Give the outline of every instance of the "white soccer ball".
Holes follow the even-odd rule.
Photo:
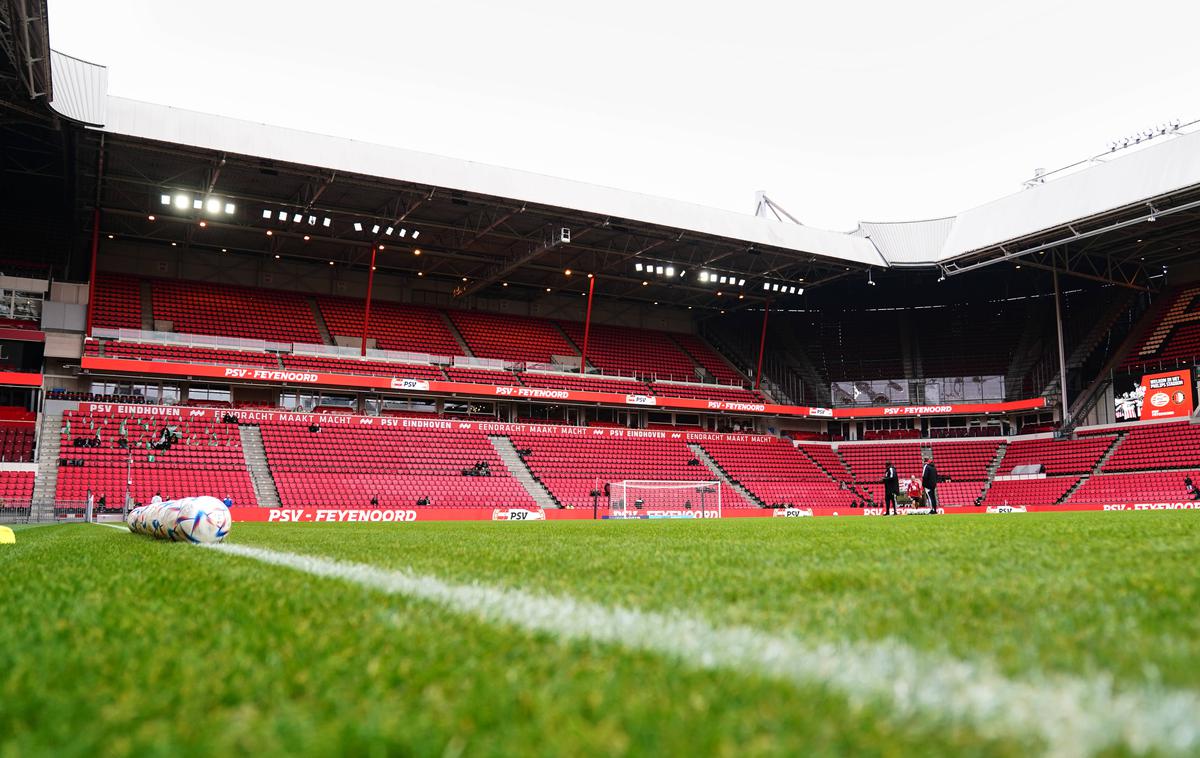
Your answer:
[[[178,516],[173,533],[175,539],[201,544],[217,543],[223,541],[228,534],[231,526],[231,518],[228,508],[218,499],[206,496],[181,501]]]
[[[181,507],[178,503],[173,501],[163,505],[159,519],[162,527],[163,534],[163,538],[174,541],[179,539],[176,534],[176,529]]]
[[[833,512],[832,516],[837,516],[840,514],[837,512]]]
[[[140,518],[145,506],[138,506],[129,511],[126,516],[126,523],[131,532],[138,533],[138,521]]]

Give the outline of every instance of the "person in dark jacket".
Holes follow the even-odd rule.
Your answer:
[[[896,500],[900,487],[899,478],[896,470],[891,461],[885,462],[885,472],[883,480],[884,488],[884,499],[885,511],[884,515],[898,515]]]
[[[939,478],[935,464],[931,456],[926,461],[922,470],[921,481],[926,494],[926,500],[930,507],[930,514],[937,514],[938,508],[937,489]]]

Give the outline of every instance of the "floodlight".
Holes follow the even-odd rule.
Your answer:
[[[394,229],[394,228],[390,226],[387,226],[385,230],[385,234],[389,236],[393,235]]]
[[[664,273],[664,267],[658,265],[655,269],[655,273],[659,275],[663,275]]]
[[[419,230],[414,230],[413,235],[412,234],[413,239],[417,239],[418,238],[420,234]]]
[[[264,209],[262,213],[262,219],[270,220],[272,216],[272,211],[268,209]]]
[[[764,282],[763,287],[764,290],[769,291],[770,289],[770,283],[766,282]]]
[[[642,263],[639,262],[635,264],[635,271],[640,272],[642,272],[644,267]]]
[[[188,204],[188,198],[184,195],[180,194],[176,195],[174,199],[175,205],[178,209],[183,210],[187,208]]]
[[[200,198],[193,199],[193,210],[201,210],[203,207],[203,202]]]
[[[705,271],[701,271],[699,275],[700,281],[707,283],[709,280],[709,274]]]
[[[738,280],[738,286],[744,286],[745,284],[745,279],[743,278]]]
[[[804,288],[802,287],[798,287],[797,290],[796,294],[801,295],[805,294],[804,293]]]
[[[224,212],[229,215],[235,214],[236,207],[234,203],[227,202],[224,206]]]
[[[727,276],[722,275],[719,279],[719,283],[724,284],[728,283],[728,279]]]
[[[217,199],[211,198],[206,201],[206,209],[209,214],[218,214],[221,210],[221,202]]]
[[[313,215],[309,215],[307,219],[307,223],[311,226],[315,225],[317,221],[317,217]]]
[[[171,196],[168,194],[162,194],[160,197],[161,205],[171,205]]]
[[[286,211],[278,211],[278,220],[283,221],[287,221],[288,216]]]
[[[404,238],[407,234],[407,229],[405,228],[401,228],[398,233],[399,238]],[[414,240],[417,236],[414,232]]]
[[[300,213],[294,213],[292,220],[293,223],[300,223],[304,216]]]
[[[326,216],[323,220],[322,226],[327,228],[330,227],[331,223],[331,219],[327,217]]]
[[[773,284],[771,285],[771,289],[774,293],[775,292],[779,291],[779,285],[777,284]]]
[[[789,294],[795,294],[796,290],[796,286],[789,286]]]
[[[372,234],[378,234],[380,230],[381,227],[377,224],[372,227]]]
[[[671,277],[675,277],[675,270],[673,266],[667,266],[665,270],[666,276]]]
[[[354,226],[354,230],[357,232],[361,232],[363,229],[361,222],[355,222],[353,226]]]

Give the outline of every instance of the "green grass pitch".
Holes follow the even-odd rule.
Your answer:
[[[995,735],[930,714],[898,720],[887,698],[858,704],[821,682],[796,683],[748,672],[698,669],[658,654],[607,643],[571,640],[487,621],[431,603],[184,544],[162,543],[102,526],[70,525],[19,529],[16,546],[0,546],[0,756],[195,755],[220,753],[422,755],[1028,755],[1046,748],[1034,734]],[[1116,688],[1152,686],[1200,692],[1200,518],[1189,512],[872,519],[753,519],[721,521],[235,525],[230,542],[417,572],[458,584],[471,582],[648,611],[683,612],[722,627],[738,625],[808,640],[899,641],[913,649],[964,661],[987,661],[1006,677],[1110,678]],[[1130,747],[1118,744],[1103,752],[1123,755]]]

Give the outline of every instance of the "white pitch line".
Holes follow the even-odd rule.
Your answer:
[[[607,606],[587,601],[478,584],[453,584],[438,577],[224,542],[207,548],[320,577],[345,581],[383,593],[428,601],[458,613],[572,641],[592,641],[657,653],[697,669],[734,671],[802,685],[822,685],[842,693],[855,707],[881,702],[900,723],[909,718],[965,725],[984,737],[1043,740],[1049,756],[1084,756],[1112,746],[1125,746],[1135,752],[1185,753],[1200,749],[1200,697],[1195,692],[1154,688],[1119,689],[1107,678],[1087,679],[1063,676],[1038,676],[1022,680],[1009,678],[990,665],[917,650],[895,640],[868,643],[813,640],[774,634],[743,626],[720,627],[698,617]]]

